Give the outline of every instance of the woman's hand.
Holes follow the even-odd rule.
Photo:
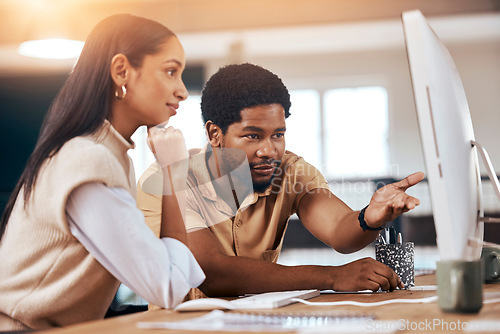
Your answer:
[[[147,141],[148,145],[152,151],[161,167],[164,175],[164,195],[170,195],[174,192],[182,191],[185,187],[185,183],[189,165],[189,156],[183,135],[181,131],[172,127],[165,128],[163,127],[150,127],[148,130],[148,136]]]

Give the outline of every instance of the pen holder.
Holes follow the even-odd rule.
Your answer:
[[[402,244],[375,244],[375,250],[376,260],[388,266],[399,276],[405,287],[407,289],[415,285],[414,282],[414,242],[407,242]]]

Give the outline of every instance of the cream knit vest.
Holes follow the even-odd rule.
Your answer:
[[[118,281],[94,259],[70,232],[65,213],[66,200],[71,191],[80,185],[89,182],[100,182],[109,187],[123,187],[135,197],[135,181],[133,167],[126,151],[134,146],[128,142],[107,122],[93,135],[78,137],[67,142],[55,156],[45,162],[39,172],[36,183],[26,207],[24,208],[23,192],[19,194],[0,245],[0,331],[26,328],[41,329],[103,318],[119,285]]]

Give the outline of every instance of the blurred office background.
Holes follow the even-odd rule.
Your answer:
[[[401,12],[419,8],[451,53],[462,79],[468,99],[477,141],[487,148],[496,171],[500,172],[500,0],[210,0],[1,0],[0,9],[0,212],[4,206],[34,146],[42,120],[52,100],[70,71],[76,59],[44,59],[22,56],[18,53],[18,45],[25,40],[55,37],[84,40],[94,25],[105,17],[117,13],[129,13],[157,20],[176,32],[186,51],[188,65],[183,78],[191,94],[171,123],[185,132],[188,147],[200,147],[206,142],[199,109],[200,95],[205,80],[221,66],[230,63],[252,62],[269,69],[279,75],[290,90],[292,98],[292,115],[287,121],[287,149],[303,156],[322,171],[329,181],[333,192],[355,210],[364,207],[377,187],[419,170],[425,171],[401,22]],[[423,203],[394,223],[406,240],[416,242],[416,267],[432,268],[436,259],[435,234],[427,183],[423,183],[408,191]],[[335,264],[344,263],[360,256],[372,256],[373,247],[352,255],[341,255],[327,248],[305,232],[297,218],[293,216],[286,236],[281,262],[288,264],[304,263]],[[134,136],[138,149],[130,153],[135,163],[137,179],[154,159],[145,144],[145,129],[139,129]],[[500,216],[500,201],[495,195],[489,181],[483,180],[486,215]],[[485,240],[500,242],[500,228],[486,224]]]

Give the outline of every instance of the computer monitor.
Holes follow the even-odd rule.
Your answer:
[[[437,238],[437,244],[441,260],[473,260],[479,258],[483,239],[483,224],[481,219],[483,215],[481,182],[476,148],[471,143],[475,142],[473,127],[465,92],[458,72],[450,54],[419,10],[402,13],[404,33],[423,152]]]

